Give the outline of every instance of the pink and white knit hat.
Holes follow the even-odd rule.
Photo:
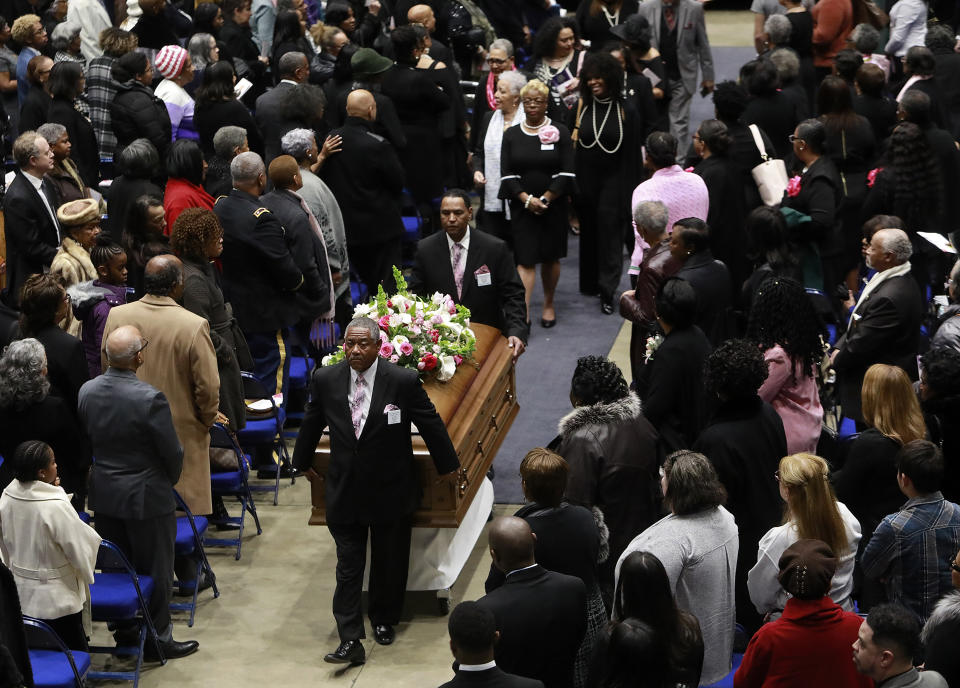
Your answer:
[[[157,69],[164,78],[173,80],[180,75],[186,59],[188,55],[188,51],[177,45],[166,45],[156,54],[155,63]]]

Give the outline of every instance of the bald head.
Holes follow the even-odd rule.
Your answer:
[[[407,18],[410,23],[415,23],[422,24],[432,34],[436,26],[435,16],[431,7],[424,4],[419,4],[411,7],[408,11]]]
[[[489,546],[494,565],[505,573],[535,564],[534,553],[536,538],[528,523],[520,517],[499,517],[491,523],[488,533]]]
[[[298,190],[302,185],[299,179],[299,167],[296,160],[291,155],[282,155],[275,158],[270,164],[268,169],[269,177],[274,186],[280,189]]]
[[[183,282],[183,264],[176,256],[169,254],[161,254],[150,259],[145,267],[144,276],[144,289],[147,294],[158,296],[168,296],[177,300],[182,292]]]
[[[136,370],[143,361],[138,356],[139,352],[144,348],[146,340],[144,340],[140,331],[135,326],[122,326],[110,333],[105,341],[105,350],[109,366],[115,368]]]
[[[347,116],[360,118],[369,121],[373,121],[376,117],[376,102],[371,92],[363,89],[358,89],[350,93],[347,98],[346,105],[346,110]]]

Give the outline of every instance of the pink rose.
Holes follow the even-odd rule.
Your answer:
[[[390,361],[395,364],[399,362],[400,359],[398,355],[394,354],[395,355],[390,356]]]
[[[881,167],[872,169],[868,174],[867,179],[867,185],[870,189],[874,186],[877,175],[884,169]]]
[[[788,196],[792,198],[798,195],[801,189],[801,176],[794,176],[788,180],[786,191]]]
[[[387,342],[381,344],[379,351],[379,354],[381,357],[388,358],[392,356],[394,352],[394,348],[392,344]]]
[[[405,356],[412,354],[413,350],[412,344],[408,342],[403,342],[400,346],[400,353]]]
[[[559,130],[552,125],[544,125],[539,131],[539,138],[542,144],[551,144],[556,143],[559,139]]]
[[[455,365],[458,366],[462,363],[463,359],[463,357],[455,354],[453,358],[454,358]]]
[[[378,323],[381,329],[388,329],[389,325],[389,315],[385,315],[379,319]]]
[[[411,333],[415,336],[416,336],[420,335],[422,331],[420,327],[415,324],[411,326]]]

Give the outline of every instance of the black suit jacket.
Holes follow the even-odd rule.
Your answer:
[[[304,126],[302,123],[288,119],[284,114],[284,103],[297,88],[294,84],[282,82],[256,99],[255,120],[264,140],[264,160],[267,165],[281,153],[280,139],[291,129]]]
[[[60,240],[59,230],[37,191],[21,171],[17,171],[3,199],[3,206],[5,222],[7,273],[7,303],[15,308],[19,305],[20,291],[27,278],[31,275],[41,273],[50,266],[59,246]],[[50,205],[55,213],[59,203],[55,200]],[[51,182],[46,182],[52,194],[56,193]]]
[[[276,190],[260,197],[260,202],[274,213],[282,224],[285,231],[285,239],[291,255],[303,275],[303,285],[296,293],[296,309],[301,322],[307,320],[312,321],[330,309],[330,275],[325,248],[322,240],[313,229],[306,211],[301,206],[299,197],[286,190]]]
[[[501,635],[495,650],[496,663],[505,671],[543,681],[546,688],[572,688],[574,662],[586,630],[586,588],[579,578],[549,571],[537,565],[508,575],[504,584],[478,600],[478,604],[493,612]]]
[[[225,299],[233,305],[235,316],[243,332],[269,332],[296,324],[298,319],[293,293],[302,287],[304,279],[291,254],[285,238],[285,231],[279,219],[254,196],[232,188],[230,195],[217,200],[214,209],[224,228],[224,247],[222,258]]]
[[[697,295],[697,305],[695,323],[707,336],[713,346],[727,339],[730,333],[732,314],[732,284],[728,268],[720,261],[715,259],[710,250],[705,250],[692,255],[677,272],[675,276],[684,279],[692,285]]]
[[[861,400],[861,387],[866,370],[876,362],[902,367],[914,381],[918,376],[916,359],[921,318],[921,302],[918,285],[910,273],[886,280],[870,293],[856,311],[858,317],[852,318],[847,331],[838,342],[834,366],[838,373],[841,401],[846,416],[862,421]]]
[[[73,102],[62,98],[53,98],[47,116],[47,122],[58,123],[66,127],[69,138],[72,145],[71,158],[76,164],[83,182],[90,187],[96,188],[99,181],[99,150],[95,132],[91,123],[86,117],[73,107]]]
[[[49,325],[33,335],[44,347],[47,359],[47,368],[52,392],[64,399],[72,413],[76,416],[77,402],[80,388],[89,378],[83,346],[80,340],[54,325]]]
[[[400,213],[399,200],[404,184],[404,173],[396,153],[389,142],[370,131],[371,123],[356,117],[347,117],[343,127],[330,133],[341,135],[343,140],[342,151],[328,159],[321,170],[321,175],[336,197],[343,215],[348,247],[368,246],[399,238],[404,232]]]
[[[446,232],[438,232],[419,241],[411,279],[411,289],[416,293],[427,296],[435,292],[449,294],[457,303],[461,303],[471,310],[471,322],[485,324],[500,329],[505,336],[515,336],[526,342],[529,331],[526,321],[526,310],[523,287],[509,249],[504,241],[477,229],[471,229],[461,296],[457,295]],[[491,285],[479,286],[476,272],[485,265],[490,271]]]
[[[544,684],[540,681],[507,673],[497,666],[483,671],[458,671],[452,679],[439,688],[543,688]]]
[[[412,513],[419,506],[421,491],[419,474],[414,460],[411,441],[411,422],[416,425],[430,452],[438,474],[447,474],[459,468],[459,460],[445,427],[414,371],[380,359],[377,366],[368,415],[359,438],[355,434],[348,402],[351,369],[345,361],[329,367],[318,367],[312,375],[311,394],[294,451],[294,465],[304,471],[312,466],[315,450],[325,428],[330,428],[330,461],[325,480],[327,521],[331,523],[343,524],[388,522]],[[401,413],[400,423],[388,424],[387,405],[397,406]]]
[[[92,511],[119,518],[144,519],[173,513],[175,506],[172,490],[180,477],[184,452],[175,431],[168,401],[163,393],[147,383],[138,379],[134,372],[108,368],[103,374],[85,384],[81,390],[79,408],[81,419],[93,445],[96,462],[91,472],[89,501]]]

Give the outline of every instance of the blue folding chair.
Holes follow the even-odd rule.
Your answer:
[[[32,669],[33,684],[34,688],[84,688],[84,681],[91,664],[91,658],[89,653],[69,649],[56,632],[46,622],[24,615],[23,621],[27,642],[29,658]]]
[[[212,520],[214,524],[236,527],[236,537],[230,538],[206,536],[202,543],[207,547],[236,547],[235,559],[240,560],[245,519],[245,515],[249,511],[253,517],[257,528],[257,535],[261,534],[262,530],[248,480],[250,468],[248,459],[225,426],[217,422],[210,428],[211,447],[231,449],[237,458],[238,469],[234,471],[211,473],[211,492],[222,497],[233,496],[239,501],[241,508],[241,515],[221,520]]]
[[[269,447],[278,457],[274,485],[250,485],[249,489],[254,492],[274,492],[273,503],[275,507],[278,503],[281,468],[287,465],[292,471],[292,462],[288,454],[283,434],[283,426],[286,421],[285,407],[277,405],[271,394],[267,393],[258,379],[251,373],[241,372],[245,400],[262,400],[269,401],[271,409],[269,414],[262,417],[247,416],[245,427],[236,433],[241,448],[249,455],[258,447]],[[291,484],[295,483],[295,477],[291,477]]]
[[[177,531],[175,545],[175,554],[179,556],[195,555],[197,560],[196,575],[192,581],[177,581],[181,591],[185,589],[192,590],[192,599],[188,602],[172,602],[168,607],[173,611],[190,611],[188,627],[193,627],[198,594],[198,585],[202,575],[206,575],[211,582],[215,598],[220,597],[216,579],[205,553],[203,545],[203,537],[208,529],[208,519],[203,516],[194,516],[178,492],[173,490],[178,509],[186,514],[177,518]]]
[[[109,654],[113,656],[134,656],[135,662],[133,671],[90,671],[87,676],[92,679],[132,681],[137,688],[143,661],[144,646],[147,641],[152,643],[162,664],[166,663],[159,640],[146,602],[153,592],[154,582],[150,576],[138,575],[129,561],[117,545],[107,540],[103,540],[98,553],[94,582],[90,587],[92,620],[124,624],[135,623],[138,628],[137,646],[90,646],[90,652],[94,654]]]
[[[737,670],[742,663],[743,655],[742,653],[733,653],[732,658],[732,668],[728,675],[716,683],[710,684],[704,688],[733,688],[734,684],[734,676]]]
[[[298,428],[291,428],[287,427],[290,421],[301,421],[306,413],[299,405],[297,410],[293,410],[294,394],[299,399],[305,401],[307,397],[310,383],[310,378],[314,368],[313,360],[297,347],[289,347],[292,354],[290,360],[290,368],[288,388],[290,398],[286,400],[287,408],[286,420],[283,433],[283,438],[295,438],[298,434]]]

